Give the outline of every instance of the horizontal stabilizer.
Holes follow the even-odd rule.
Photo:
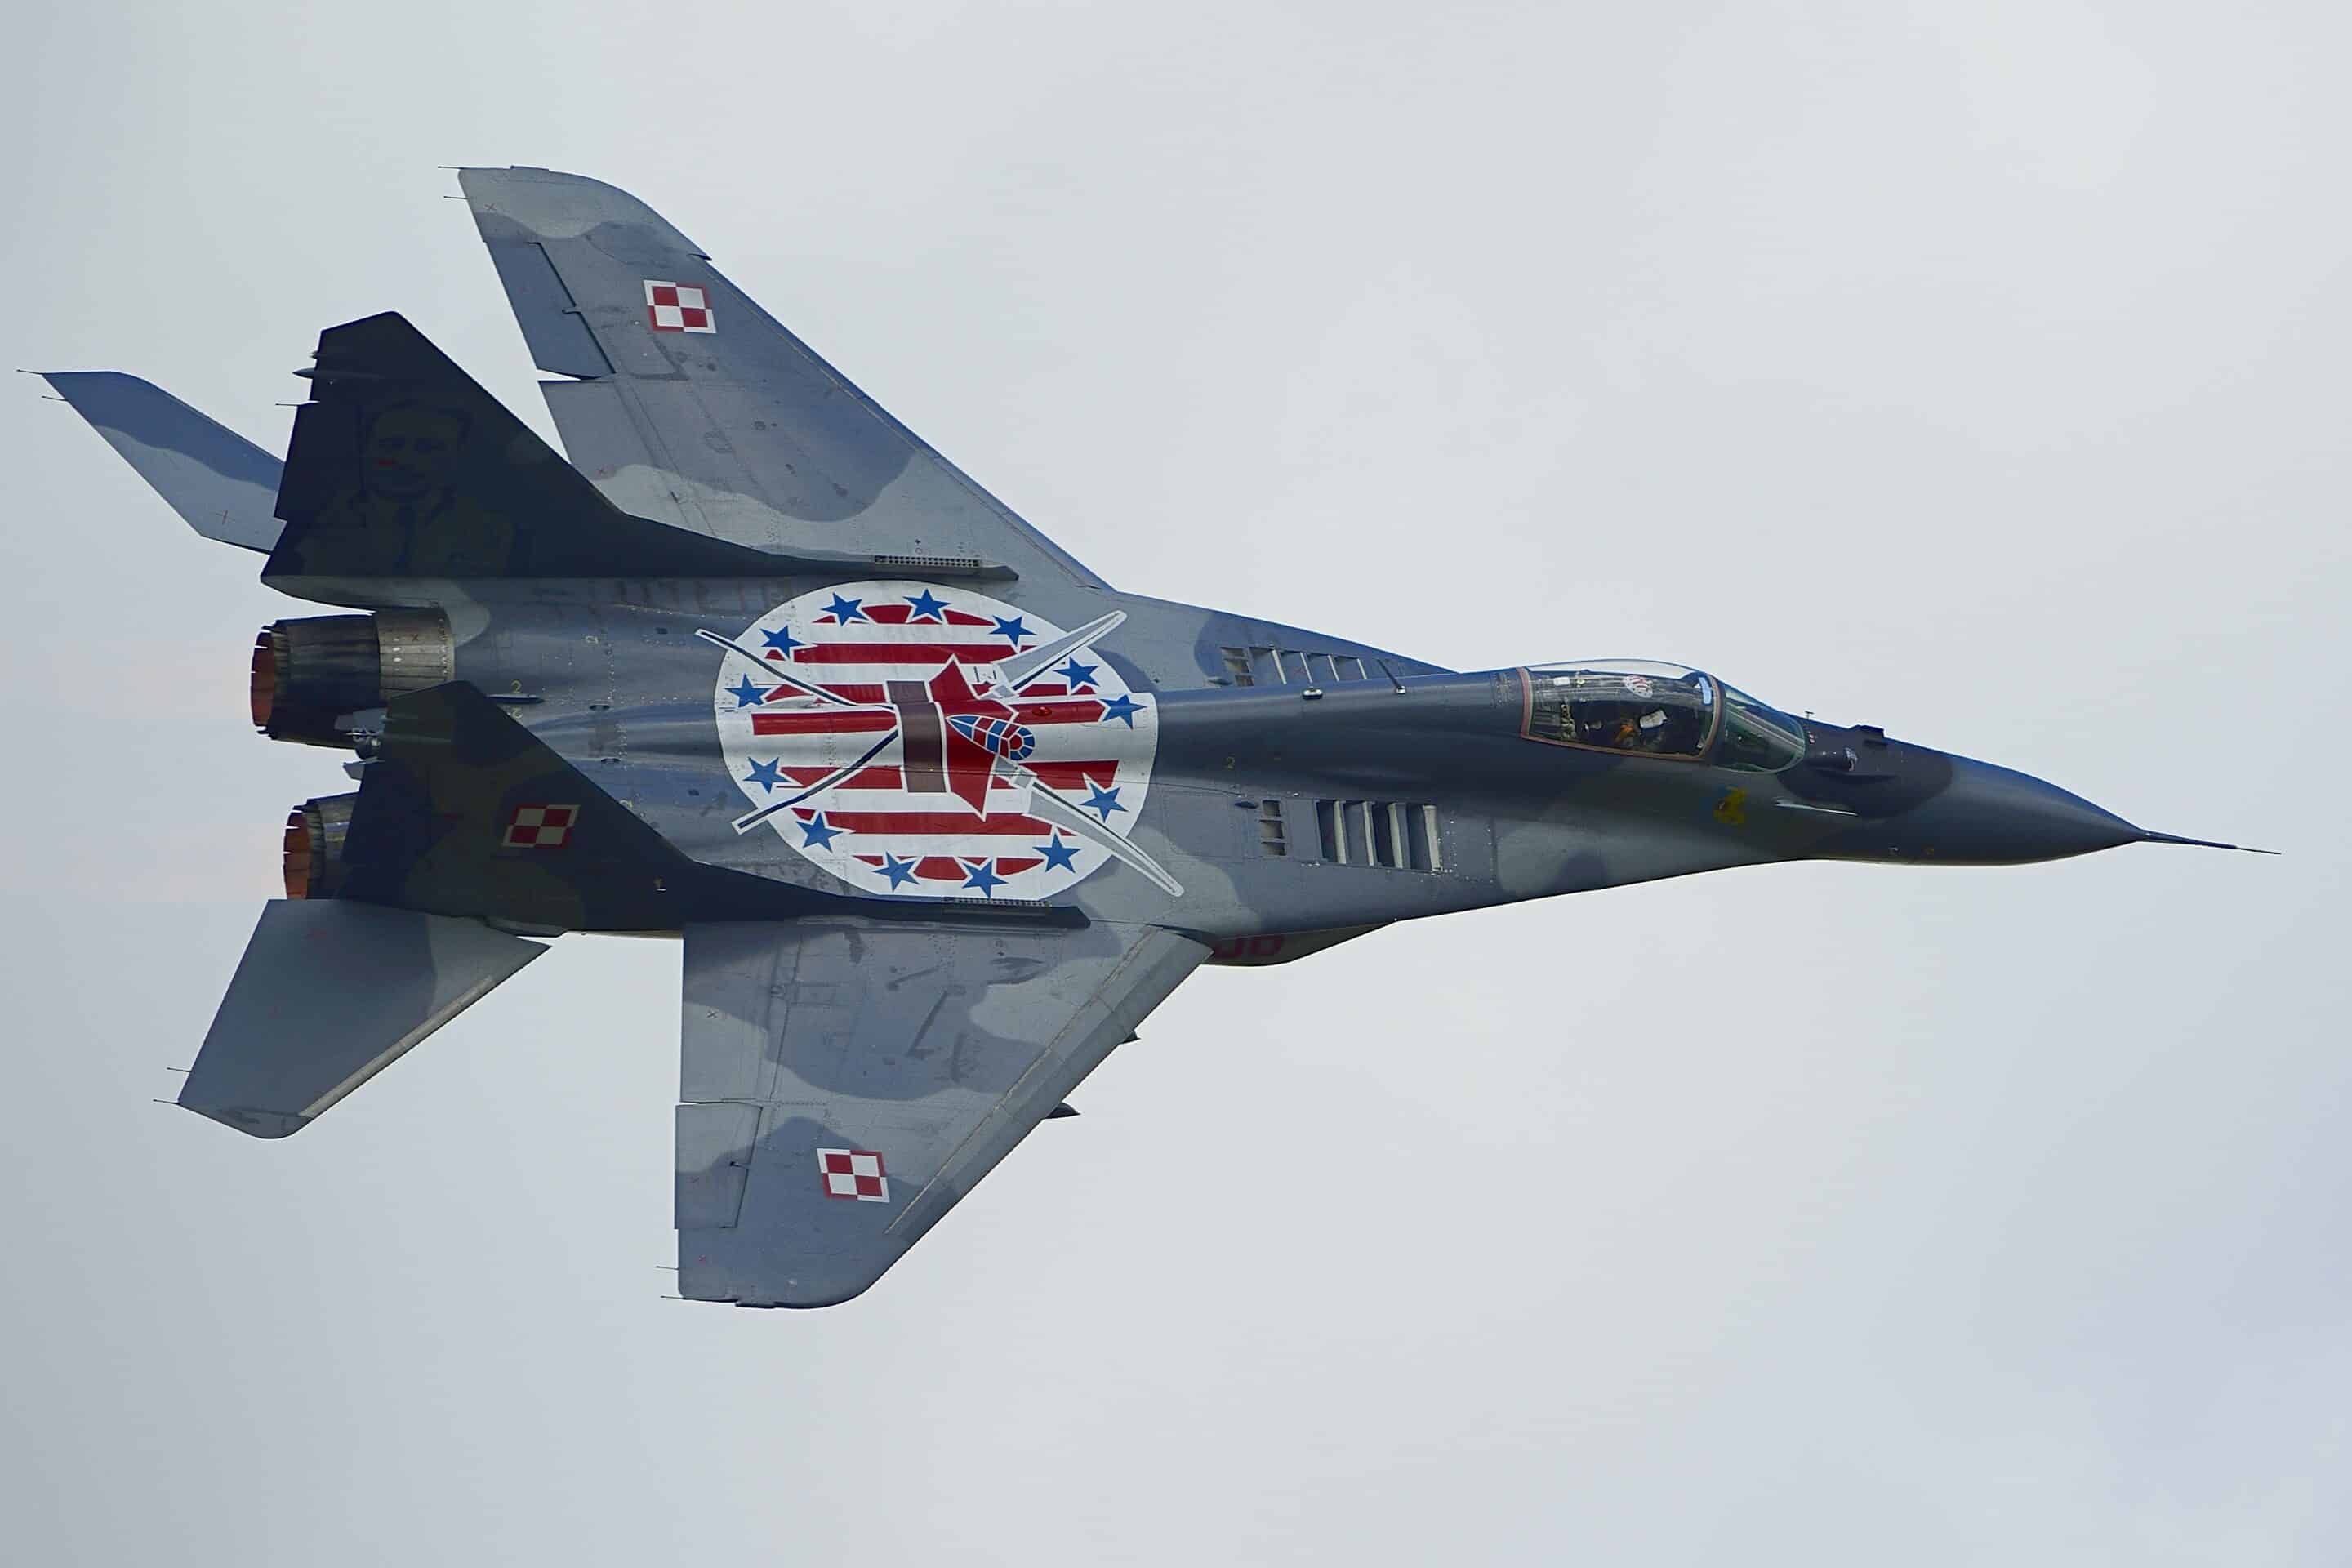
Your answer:
[[[278,900],[267,903],[177,1103],[257,1138],[280,1138],[298,1131],[545,951],[544,944],[500,933],[477,921],[341,900]]]
[[[386,312],[323,331],[312,370],[313,401],[299,408],[277,510],[286,525],[264,576],[486,578],[489,577],[780,575],[790,568],[772,555],[625,513],[399,315]]]
[[[283,466],[275,457],[152,384],[121,372],[46,373],[42,378],[100,435],[196,532],[209,539],[267,553],[276,546],[281,529],[275,510]]]

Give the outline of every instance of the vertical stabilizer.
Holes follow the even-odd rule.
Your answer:
[[[323,331],[310,371],[314,398],[299,408],[276,507],[285,523],[264,576],[345,578],[775,574],[782,566],[773,557],[623,512],[397,313],[383,313]]]

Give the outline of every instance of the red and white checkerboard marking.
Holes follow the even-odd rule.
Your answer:
[[[645,280],[644,285],[650,325],[656,331],[716,333],[714,316],[704,288],[668,281]]]
[[[554,847],[565,845],[580,808],[573,805],[536,805],[519,807],[504,832],[502,846],[513,847]]]
[[[875,1152],[822,1148],[815,1151],[824,1189],[828,1197],[873,1202],[888,1202],[888,1183],[880,1153]]]

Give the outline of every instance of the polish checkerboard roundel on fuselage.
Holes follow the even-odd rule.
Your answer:
[[[1066,631],[1037,615],[968,589],[908,581],[877,581],[822,588],[775,606],[732,640],[775,675],[764,680],[747,658],[726,655],[714,689],[718,729],[731,777],[788,847],[865,894],[928,897],[1047,899],[1110,863],[1111,857],[1084,836],[1028,815],[1032,784],[1045,786],[1114,832],[1130,832],[1144,805],[1157,740],[1157,701],[1132,690],[1097,647],[1082,647],[1046,668],[1004,684],[1003,662],[1055,642]]]

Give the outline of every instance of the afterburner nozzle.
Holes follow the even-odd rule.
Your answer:
[[[296,900],[333,897],[343,875],[341,852],[358,795],[349,793],[308,800],[289,812],[285,826],[283,854],[283,879],[287,898]]]
[[[262,629],[253,648],[249,701],[254,725],[273,739],[339,748],[353,744],[348,729],[337,722],[344,716],[383,707],[391,698],[455,679],[455,646],[447,616],[439,610],[389,610],[372,615],[325,616],[278,621]]]

